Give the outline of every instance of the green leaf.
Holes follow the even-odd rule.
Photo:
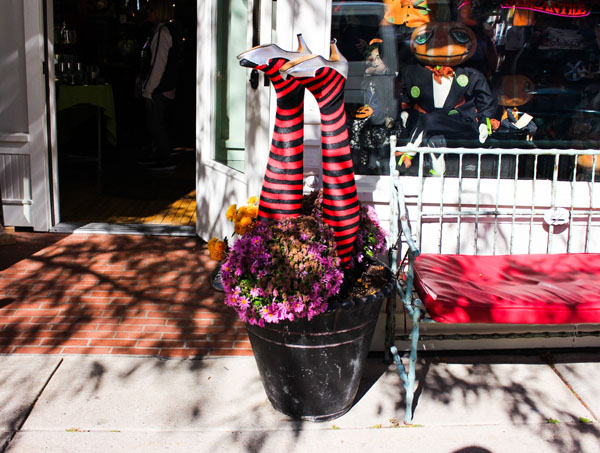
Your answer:
[[[550,417],[547,419],[547,423],[555,424],[559,424],[561,422],[557,420]]]
[[[583,423],[592,423],[592,421],[591,420],[584,417],[579,417],[579,421]]]

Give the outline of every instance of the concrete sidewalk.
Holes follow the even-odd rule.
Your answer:
[[[355,405],[347,414],[333,421],[317,423],[295,421],[275,411],[266,398],[253,357],[233,357],[192,359],[169,359],[100,355],[0,355],[0,452],[225,452],[305,452],[309,450],[333,452],[383,452],[391,451],[420,452],[582,452],[597,453],[600,449],[600,384],[600,361],[597,351],[553,352],[543,358],[539,354],[431,355],[421,357],[418,372],[419,387],[413,428],[402,426],[404,397],[395,368],[384,364],[379,357],[371,357]]]

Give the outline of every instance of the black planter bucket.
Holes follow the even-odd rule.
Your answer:
[[[359,299],[346,301],[315,317],[309,322],[305,318],[292,322],[268,324],[264,327],[246,325],[263,385],[269,400],[275,409],[294,418],[313,421],[325,421],[339,417],[350,409],[355,399],[383,300],[392,290],[391,277],[390,283],[375,294]]]

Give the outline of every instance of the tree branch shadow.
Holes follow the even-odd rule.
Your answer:
[[[561,405],[561,395],[550,396],[540,380],[536,385],[535,368],[527,369],[524,376],[506,370],[506,366],[528,364],[544,367],[547,371],[545,355],[549,352],[542,350],[521,350],[519,351],[444,351],[429,353],[421,353],[417,364],[415,396],[413,410],[417,423],[428,423],[419,416],[419,407],[426,403],[428,407],[427,416],[431,417],[432,404],[441,404],[440,408],[458,405],[464,409],[493,397],[502,403],[505,413],[491,415],[507,421],[501,422],[525,427],[535,436],[545,440],[549,430],[558,422],[569,427],[566,435],[553,437],[550,442],[559,451],[567,451],[575,446],[577,451],[584,451],[580,436],[584,434],[600,437],[600,430],[596,424],[581,422],[588,413],[582,404],[579,411],[572,411],[576,404]],[[397,408],[403,411],[405,402],[403,389],[398,390],[403,394],[397,401]],[[476,416],[477,409],[475,408],[467,423],[477,423]],[[434,418],[429,423],[438,424],[438,420]],[[551,381],[553,386],[560,386],[557,381]],[[565,385],[565,392],[556,392],[564,394],[570,392]]]

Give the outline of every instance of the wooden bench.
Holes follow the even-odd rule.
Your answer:
[[[421,149],[413,161],[419,167],[414,176],[400,176],[396,163],[396,152],[403,152],[392,136],[390,166],[391,171],[390,232],[394,242],[390,248],[390,266],[398,276],[397,292],[412,323],[410,335],[397,335],[395,297],[391,298],[387,311],[386,330],[386,351],[391,353],[401,376],[406,394],[405,423],[412,424],[417,353],[424,338],[420,333],[421,323],[472,324],[504,324],[504,333],[455,334],[445,336],[455,340],[529,337],[600,336],[600,174],[600,150],[584,151],[595,156],[593,169],[584,172],[577,165],[579,150],[502,149],[436,149],[435,153],[450,154],[458,164],[452,176],[430,177],[425,170],[424,157],[431,149]],[[405,366],[394,343],[400,339],[410,341],[408,362]],[[482,156],[497,160],[493,175],[482,176]],[[466,154],[479,165],[466,178],[463,164]],[[508,179],[500,164],[508,156],[514,177]],[[550,172],[542,173],[540,165],[544,161],[550,164]],[[522,332],[517,325],[529,325],[534,332]],[[554,327],[544,332],[540,325]],[[445,335],[438,335],[435,340],[443,340]]]

